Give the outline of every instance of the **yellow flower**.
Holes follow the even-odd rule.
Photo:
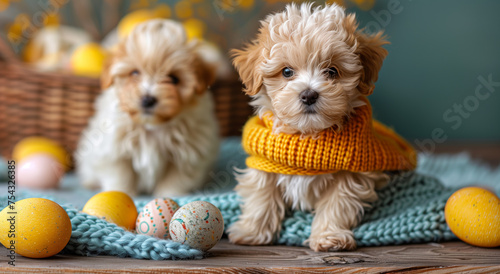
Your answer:
[[[8,38],[10,42],[15,43],[17,44],[22,38],[23,29],[21,25],[17,23],[13,23],[8,26],[7,35]]]
[[[8,9],[9,5],[10,5],[10,1],[8,0],[0,0],[0,12],[4,11],[4,10]]]
[[[206,27],[204,23],[199,20],[192,18],[187,20],[183,23],[188,39],[189,40],[195,38],[202,39]]]
[[[153,14],[160,18],[167,18],[171,16],[171,11],[170,7],[166,4],[160,4],[156,6],[153,11]]]
[[[23,47],[22,55],[22,59],[24,62],[31,63],[35,62],[39,57],[38,55],[39,55],[37,51],[34,46],[32,41],[28,41],[24,48]]]
[[[44,25],[47,26],[59,25],[60,21],[60,18],[58,14],[50,14],[46,16],[44,21]]]
[[[31,23],[27,14],[21,14],[17,15],[13,23],[8,26],[7,33],[8,38],[10,42],[15,43],[19,43],[23,38],[24,32],[28,29],[33,27]]]
[[[149,8],[155,5],[157,1],[158,0],[132,0],[129,9],[131,10],[135,10],[140,9]]]
[[[365,10],[369,10],[374,7],[375,1],[376,0],[350,0],[353,1],[360,9]]]
[[[247,10],[251,8],[254,4],[254,0],[240,0],[239,3],[242,8]]]
[[[175,5],[175,9],[177,17],[183,19],[191,17],[193,13],[191,4],[189,1],[183,0],[181,1],[180,1]]]
[[[132,31],[136,25],[151,19],[162,18],[161,14],[165,14],[165,11],[159,10],[153,11],[145,9],[140,9],[142,10],[137,10],[130,13],[123,17],[118,25],[118,33],[120,37],[124,37],[128,35]]]

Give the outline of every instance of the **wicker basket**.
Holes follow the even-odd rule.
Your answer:
[[[44,136],[56,141],[66,148],[69,153],[74,151],[81,132],[87,124],[88,119],[93,113],[93,103],[96,97],[100,92],[99,81],[95,79],[65,74],[40,72],[19,61],[8,45],[0,39],[0,154],[9,160],[13,147],[20,140],[29,136]],[[222,136],[240,135],[242,126],[251,114],[251,109],[248,104],[248,97],[241,92],[241,84],[235,76],[230,79],[220,80],[213,85],[211,89],[214,94],[216,105],[216,113],[218,118]]]

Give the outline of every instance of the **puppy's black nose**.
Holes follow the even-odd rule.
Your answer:
[[[141,98],[141,103],[142,107],[146,108],[150,108],[156,105],[157,101],[156,97],[150,96],[151,95],[146,95]]]
[[[301,102],[307,105],[311,105],[315,103],[317,100],[319,96],[319,94],[315,91],[309,89],[302,91],[299,95]]]

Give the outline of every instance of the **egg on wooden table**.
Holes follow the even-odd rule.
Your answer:
[[[55,202],[41,198],[29,198],[23,200],[17,201],[12,209],[9,205],[0,212],[0,242],[7,248],[23,256],[31,258],[44,258],[52,256],[62,251],[71,238],[72,228],[71,222],[69,216],[63,208]]]
[[[445,207],[445,219],[452,232],[461,240],[472,245],[483,247],[495,247],[500,246],[500,199],[492,192],[483,188],[477,187],[466,187],[455,192],[448,200]]]
[[[134,230],[138,213],[135,205],[131,197],[124,192],[116,191],[105,191],[97,194],[87,201],[82,211],[90,215],[95,216],[115,224],[128,230]]]
[[[169,231],[169,225],[172,217],[179,207],[177,203],[173,200],[168,198],[158,198],[160,199],[155,199],[146,204],[139,214],[137,218],[136,225],[136,230],[137,234],[140,234],[152,236],[159,238],[166,239],[170,238]]]
[[[224,222],[220,210],[211,203],[204,201],[196,201],[187,204],[178,209],[172,218],[170,225],[170,235],[173,241],[188,245],[193,248],[199,249],[203,251],[208,250],[217,244],[223,235],[224,227]]]

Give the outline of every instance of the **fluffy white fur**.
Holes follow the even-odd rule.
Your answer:
[[[88,187],[106,190],[119,190],[134,195],[139,193],[152,194],[158,197],[172,196],[186,194],[202,186],[218,151],[218,127],[215,116],[212,96],[206,89],[211,80],[207,78],[216,70],[207,64],[198,50],[202,45],[186,42],[184,30],[180,24],[167,20],[153,20],[136,28],[132,34],[123,41],[120,48],[114,54],[102,80],[106,88],[95,104],[96,112],[87,129],[83,132],[75,157],[77,161],[77,171],[83,184]],[[140,100],[146,95],[155,96],[159,101],[153,109],[141,109]],[[178,82],[173,82],[172,77],[178,78]]]
[[[89,126],[83,133],[76,156],[78,160],[78,173],[84,185],[91,188],[100,187],[104,190],[120,190],[130,194],[145,193],[153,194],[157,196],[165,196],[185,194],[201,186],[217,152],[218,145],[217,126],[213,111],[212,99],[210,93],[205,93],[199,105],[186,109],[173,120],[167,123],[149,128],[135,125],[119,107],[115,88],[109,88],[99,99],[96,104],[96,109],[103,110],[97,112],[90,122]]]
[[[299,7],[291,3],[283,12],[268,16],[262,23],[257,39],[247,45],[245,49],[233,51],[235,65],[245,86],[245,90],[253,99],[252,104],[261,118],[269,112],[273,113],[273,133],[300,134],[304,138],[313,138],[324,129],[332,127],[339,131],[343,130],[343,125],[355,111],[356,107],[364,105],[361,98],[371,93],[383,60],[388,52],[380,46],[386,43],[379,34],[369,37],[358,31],[354,16],[345,14],[344,9],[334,4],[313,8],[311,4],[303,4]],[[374,187],[383,185],[389,177],[381,172],[368,172],[356,173],[344,171],[324,175],[308,176],[275,174],[249,168],[244,170],[239,170],[237,175],[238,185],[236,189],[243,199],[242,214],[239,221],[229,228],[229,238],[233,243],[255,245],[270,244],[279,232],[286,209],[290,208],[315,211],[311,235],[307,242],[313,250],[320,251],[352,249],[356,246],[351,229],[359,223],[367,203],[378,199]],[[311,105],[303,104],[300,93],[306,90],[314,90],[318,95],[316,102]],[[293,77],[286,77],[283,73],[285,68],[293,70]]]

